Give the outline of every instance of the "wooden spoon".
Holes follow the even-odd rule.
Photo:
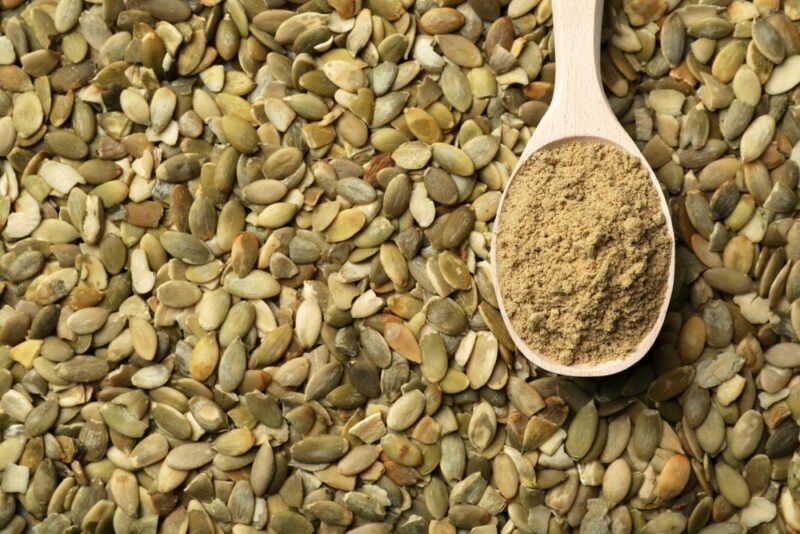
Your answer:
[[[503,319],[511,337],[523,354],[536,365],[550,372],[571,376],[606,376],[629,368],[641,359],[653,345],[664,321],[674,281],[674,261],[675,249],[672,225],[667,204],[655,175],[632,140],[617,120],[604,95],[600,74],[600,34],[603,11],[603,0],[552,0],[555,46],[557,57],[556,83],[551,104],[521,155],[501,198],[491,241],[491,262],[496,265],[496,250],[497,232],[502,230],[501,212],[508,190],[508,186],[524,163],[532,154],[545,147],[571,140],[588,139],[612,144],[639,158],[649,173],[653,186],[658,192],[671,244],[671,254],[668,279],[663,295],[658,318],[653,327],[634,350],[618,359],[592,365],[585,363],[565,365],[530,347],[520,338],[506,312],[496,272],[493,281]]]

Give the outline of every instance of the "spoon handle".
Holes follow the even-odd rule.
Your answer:
[[[551,110],[560,114],[562,118],[582,124],[586,122],[585,118],[578,116],[594,109],[598,104],[605,101],[600,74],[600,39],[604,0],[552,0],[556,61],[557,59],[556,82]],[[588,117],[594,122],[595,117]]]
[[[600,39],[604,0],[552,0],[555,48],[557,62],[556,77],[553,98],[546,114],[540,123],[519,161],[524,162],[529,155],[545,145],[558,140],[571,137],[594,137],[611,140],[629,150],[635,150],[635,145],[619,124],[605,97],[600,72]]]

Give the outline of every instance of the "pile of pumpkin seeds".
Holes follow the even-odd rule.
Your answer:
[[[800,0],[607,0],[603,28],[602,76],[613,108],[654,169],[669,199],[678,239],[675,293],[665,327],[651,354],[631,371],[599,381],[548,377],[516,353],[498,313],[487,246],[502,187],[551,99],[557,58],[551,34],[552,0],[0,0],[0,527],[3,533],[34,532],[205,533],[538,533],[792,532],[800,529],[800,281],[800,221],[796,222],[800,166]]]

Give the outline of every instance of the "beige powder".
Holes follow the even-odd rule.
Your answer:
[[[540,151],[529,159],[512,182],[502,209],[497,238],[496,267],[506,310],[518,334],[532,348],[564,364],[602,362],[621,358],[634,349],[656,322],[665,290],[671,258],[670,242],[658,194],[650,181],[649,174],[639,160],[615,146],[593,141],[576,141]]]

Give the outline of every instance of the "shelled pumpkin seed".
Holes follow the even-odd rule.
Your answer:
[[[502,323],[491,280],[490,235],[501,191],[553,94],[557,55],[552,38],[552,0],[308,0],[160,0],[154,1],[0,0],[0,528],[5,532],[141,532],[499,532],[720,532],[800,530],[800,290],[798,196],[800,153],[800,1],[606,0],[601,64],[611,106],[655,170],[668,197],[678,241],[675,290],[666,324],[651,354],[631,371],[598,382],[547,376],[518,354]]]

